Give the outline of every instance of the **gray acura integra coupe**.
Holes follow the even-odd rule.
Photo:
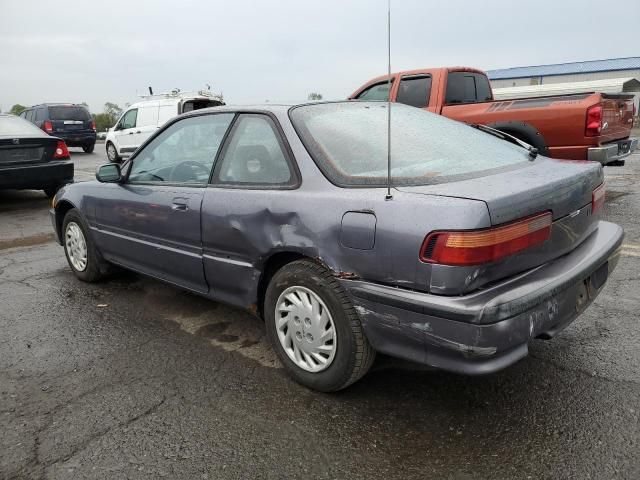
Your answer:
[[[101,166],[96,181],[68,185],[57,194],[50,216],[71,268],[80,281],[96,281],[116,266],[134,270],[199,294],[246,309],[264,319],[273,346],[288,371],[299,382],[316,390],[333,391],[346,387],[365,374],[377,351],[455,372],[477,374],[497,371],[526,356],[531,338],[551,338],[571,322],[600,292],[617,261],[624,232],[619,226],[600,220],[604,199],[603,171],[599,163],[553,160],[472,127],[399,103],[392,106],[391,149],[392,198],[386,198],[387,164],[387,103],[338,102],[289,106],[223,107],[201,110],[174,118],[136,151],[127,163]]]

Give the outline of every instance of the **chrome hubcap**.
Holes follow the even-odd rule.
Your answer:
[[[74,222],[69,222],[66,228],[65,235],[65,242],[67,254],[72,265],[76,271],[84,271],[87,266],[87,247],[84,235],[79,226]]]
[[[300,286],[294,286],[288,288],[281,293],[276,304],[275,320],[278,338],[284,350],[290,359],[299,367],[308,372],[319,372],[329,367],[335,356],[337,341],[337,332],[330,312],[320,297],[311,290]]]
[[[113,145],[109,144],[107,151],[108,156],[111,161],[114,161],[116,157],[116,153],[115,148]]]

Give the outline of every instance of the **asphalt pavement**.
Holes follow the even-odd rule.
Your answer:
[[[439,372],[380,357],[369,374],[346,391],[329,395],[310,391],[290,381],[267,344],[263,324],[244,312],[213,302],[134,274],[123,274],[99,284],[84,284],[75,279],[67,265],[62,248],[53,242],[47,212],[49,202],[41,192],[0,192],[0,478],[90,479],[95,478],[368,478],[509,479],[640,479],[640,154],[634,154],[624,167],[607,167],[606,219],[621,224],[627,232],[619,266],[594,304],[554,341],[533,340],[529,357],[500,373],[474,378]],[[97,166],[106,161],[101,144],[92,155],[72,150],[78,180],[90,180]]]

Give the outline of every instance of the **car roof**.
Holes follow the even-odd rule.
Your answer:
[[[303,102],[299,103],[295,102],[287,103],[270,103],[241,105],[224,105],[195,110],[184,114],[185,115],[196,115],[200,113],[211,112],[266,112],[279,113],[286,112],[292,108],[310,105],[344,103],[353,103],[353,100],[338,100],[336,101],[323,101]]]

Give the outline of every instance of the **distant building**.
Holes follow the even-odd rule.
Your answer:
[[[525,92],[530,92],[528,96],[554,95],[560,92],[567,93],[579,93],[589,88],[593,91],[601,91],[608,93],[630,92],[636,95],[635,103],[637,108],[640,97],[637,86],[640,81],[640,57],[622,58],[533,66],[507,68],[487,71],[493,89],[498,91],[496,97],[500,96],[506,98],[510,93],[520,97]],[[620,90],[616,92],[612,91],[613,85],[619,85]],[[551,87],[552,84],[564,84]],[[543,85],[547,87],[532,87]],[[605,92],[605,85],[609,88]]]

